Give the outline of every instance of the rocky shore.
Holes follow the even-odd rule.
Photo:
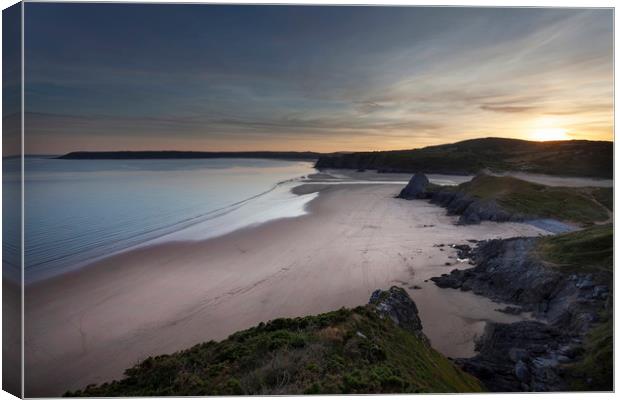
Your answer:
[[[458,224],[476,224],[482,221],[509,222],[522,222],[528,219],[536,219],[525,214],[508,212],[492,200],[485,200],[477,199],[462,192],[449,189],[441,189],[434,192],[429,192],[427,196],[433,204],[439,205],[447,209],[449,215],[460,215]]]
[[[477,344],[478,355],[472,358],[455,360],[463,369],[477,377],[492,391],[549,391],[568,390],[575,376],[570,368],[584,356],[584,338],[600,320],[601,312],[610,308],[610,286],[601,282],[591,273],[567,273],[544,262],[536,255],[537,238],[514,238],[516,239],[483,241],[469,255],[476,266],[465,270],[454,270],[450,273],[431,279],[440,287],[470,291],[497,301],[513,304],[505,310],[514,313],[531,312],[534,319],[510,324],[489,323]],[[593,390],[612,390],[608,387]],[[591,378],[583,377],[587,382]]]
[[[469,181],[456,186],[442,186],[431,184],[423,173],[416,173],[397,197],[408,200],[425,199],[446,209],[449,215],[459,215],[458,225],[478,224],[483,221],[502,222],[525,222],[554,233],[563,233],[573,231],[581,227],[610,221],[612,211],[608,205],[613,196],[611,189],[560,187],[552,187],[525,181],[511,177],[490,175],[482,172]]]
[[[429,199],[431,203],[439,205],[447,209],[449,215],[460,215],[458,224],[476,224],[485,220],[499,222],[521,222],[529,218],[526,214],[512,213],[505,210],[492,200],[481,200],[467,194],[453,187],[443,187],[430,184],[424,173],[416,173],[397,197],[408,200],[419,199]]]
[[[511,314],[528,313],[527,320],[508,324],[489,322],[476,344],[477,356],[455,360],[464,370],[479,378],[490,391],[555,391],[579,388],[590,390],[611,390],[612,386],[609,369],[612,334],[610,321],[611,307],[611,289],[608,284],[611,273],[612,229],[610,225],[595,225],[591,228],[550,239],[528,237],[478,242],[474,250],[467,244],[456,245],[459,259],[468,260],[474,268],[453,271],[431,279],[439,287],[468,291],[508,305],[499,311]],[[571,188],[554,189],[517,180],[479,174],[470,182],[454,187],[440,187],[429,184],[424,174],[416,174],[397,197],[409,200],[426,199],[447,209],[449,215],[459,215],[458,224],[477,224],[483,221],[508,222],[528,222],[554,233],[572,232],[575,228],[557,220],[556,216],[584,224],[592,224],[600,217],[600,203],[592,193]],[[601,339],[592,340],[593,329],[600,329]],[[548,254],[543,250],[544,244],[548,245]]]

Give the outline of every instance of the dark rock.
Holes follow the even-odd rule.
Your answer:
[[[504,240],[492,240],[480,243],[476,250],[461,254],[478,262],[476,267],[464,270],[454,270],[448,276],[433,278],[434,282],[441,287],[461,287],[464,282],[469,280],[466,288],[499,302],[518,304],[524,307],[524,311],[544,312],[548,305],[548,300],[556,290],[564,275],[545,266],[530,256],[530,252],[535,243],[535,238],[519,238]],[[467,245],[463,245],[458,248],[463,252],[467,252]]]
[[[515,374],[518,380],[522,382],[528,382],[530,378],[530,373],[528,368],[526,364],[521,360],[519,360],[515,365]]]
[[[520,348],[511,348],[508,353],[509,359],[515,362],[525,360],[525,362],[528,358],[529,353],[524,349]]]
[[[406,187],[402,189],[398,197],[409,200],[416,199],[423,199],[427,198],[426,189],[429,183],[428,179],[425,174],[420,173],[416,173],[410,180]]]
[[[609,293],[609,290],[607,286],[602,285],[598,285],[593,288],[593,298],[598,299],[606,299]]]
[[[567,387],[561,376],[561,371],[557,368],[558,362],[552,351],[553,347],[568,340],[552,327],[544,323],[536,321],[523,321],[510,324],[489,323],[477,345],[478,355],[468,359],[460,359],[456,361],[466,371],[478,377],[490,390],[506,392],[523,390],[523,382],[529,388],[540,391],[565,390]],[[534,359],[529,355],[535,355]]]
[[[470,251],[471,259],[475,261],[476,267],[463,270],[456,269],[447,274],[430,279],[439,287],[469,290],[498,302],[511,304],[498,311],[510,313],[532,312],[538,320],[517,322],[510,324],[488,323],[482,336],[477,342],[476,349],[479,353],[475,357],[455,360],[463,369],[477,377],[492,391],[550,391],[567,390],[570,386],[559,365],[573,362],[583,354],[583,338],[598,321],[598,314],[607,302],[605,298],[609,295],[609,286],[596,282],[591,275],[577,274],[568,275],[546,265],[536,257],[537,238],[515,238],[503,240],[491,240],[478,243],[478,247]]]
[[[501,312],[507,314],[514,315],[518,315],[522,313],[523,311],[523,309],[519,307],[510,306],[506,306],[506,307],[500,309],[496,309],[496,311]]]
[[[452,247],[456,249],[457,249],[457,255],[459,259],[467,259],[471,257],[472,255],[472,250],[471,246],[464,244],[460,245],[453,245]]]
[[[511,213],[505,210],[494,201],[490,200],[482,200],[472,197],[462,192],[456,192],[451,189],[440,190],[428,195],[431,199],[431,203],[437,204],[447,209],[449,215],[461,215],[457,224],[478,224],[482,221],[489,221],[504,222],[509,221],[520,222],[530,218],[528,216]]]
[[[409,296],[405,290],[397,286],[393,286],[387,291],[378,289],[373,292],[368,303],[375,306],[377,311],[381,316],[385,316],[390,318],[399,326],[414,333],[422,335],[422,324],[418,314],[418,310],[416,304]]]
[[[570,345],[566,345],[561,347],[560,347],[557,352],[560,356],[562,356],[566,357],[570,359],[573,359],[578,356],[580,352],[578,351],[576,347]]]
[[[589,289],[595,286],[591,275],[588,275],[583,277],[579,278],[575,284],[576,287],[580,289]]]
[[[452,275],[444,274],[440,277],[434,277],[429,280],[433,281],[438,287],[445,288],[452,288],[457,289],[461,287],[462,283],[462,282],[457,279],[452,279]]]

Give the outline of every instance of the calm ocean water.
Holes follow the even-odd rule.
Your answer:
[[[296,196],[290,193],[291,180],[313,173],[312,162],[238,159],[193,160],[67,160],[27,158],[25,168],[25,281],[30,282],[52,276],[80,266],[94,259],[133,247],[168,240],[198,240],[227,233],[233,230],[272,219],[304,214],[304,204],[315,196]],[[19,160],[5,160],[6,168],[19,168]],[[7,179],[2,185],[16,185],[15,180]]]

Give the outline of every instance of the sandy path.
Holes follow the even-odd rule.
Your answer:
[[[551,175],[520,172],[513,172],[495,173],[488,171],[486,172],[496,176],[511,176],[523,180],[535,183],[551,186],[578,187],[613,187],[613,179],[580,177],[555,176]],[[340,180],[345,180],[350,179],[355,180],[378,181],[389,181],[408,182],[413,173],[379,173],[373,170],[361,172],[355,170],[337,169],[327,169],[315,175],[317,179]],[[439,184],[460,184],[468,181],[472,179],[474,175],[456,175],[434,174],[426,174],[431,181],[435,180]]]
[[[66,390],[120,377],[124,369],[149,355],[171,352],[211,339],[221,339],[233,332],[276,317],[312,314],[365,303],[373,290],[399,284],[405,287],[419,285],[422,289],[408,290],[419,307],[425,331],[436,348],[450,356],[472,355],[474,337],[480,333],[486,319],[512,321],[517,318],[494,311],[498,305],[474,294],[439,288],[424,280],[455,268],[444,263],[455,263],[453,249],[441,250],[433,244],[463,243],[468,239],[474,239],[542,234],[540,230],[530,225],[485,223],[477,226],[455,226],[453,217],[446,216],[443,209],[423,201],[406,201],[393,198],[402,185],[339,185],[324,188],[320,196],[309,204],[311,215],[276,221],[203,242],[173,243],[135,250],[99,261],[87,268],[26,287],[26,396],[60,395]]]
[[[494,174],[498,176],[509,176],[531,182],[549,186],[574,187],[613,187],[613,180],[611,179],[580,177],[567,177],[518,172],[506,172],[508,173]]]

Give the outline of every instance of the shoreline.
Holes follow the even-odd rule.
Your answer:
[[[402,173],[380,173],[376,171],[360,171],[344,169],[326,169],[278,182],[271,188],[265,191],[194,218],[197,222],[181,221],[177,229],[164,232],[140,242],[126,245],[119,244],[118,248],[106,254],[92,255],[64,267],[30,273],[26,278],[26,286],[84,268],[104,259],[141,248],[177,241],[202,241],[226,235],[239,230],[282,219],[299,217],[306,214],[306,206],[313,200],[314,196],[301,197],[316,193],[330,186],[349,185],[406,185],[412,174]],[[607,187],[612,185],[612,181],[598,178],[562,177],[540,174],[508,172],[492,174],[496,176],[513,176],[530,182],[556,186],[582,187],[586,186],[597,187]],[[427,174],[431,183],[441,185],[454,186],[471,180],[474,175]],[[545,221],[539,221],[538,228],[552,232],[554,226],[546,226]],[[262,201],[271,204],[267,207],[259,207],[255,201]],[[255,208],[247,215],[235,215],[244,212],[248,208]],[[280,198],[268,199],[279,191]],[[280,203],[280,207],[273,207],[274,200]],[[285,199],[287,193],[296,195],[291,198]],[[258,214],[262,214],[260,218],[251,219]],[[214,227],[208,224],[217,221]],[[281,211],[286,206],[285,213]]]
[[[456,226],[442,208],[422,201],[405,201],[393,198],[402,185],[333,185],[322,187],[319,196],[309,203],[307,215],[273,221],[203,241],[165,243],[112,256],[85,268],[26,286],[26,390],[28,396],[59,395],[70,389],[119,378],[124,370],[147,356],[177,351],[205,341],[222,339],[234,332],[274,318],[313,314],[364,304],[372,291],[398,284],[404,286],[418,305],[425,332],[436,349],[449,356],[460,357],[473,354],[473,340],[482,333],[486,321],[512,322],[521,319],[495,311],[502,305],[469,293],[442,290],[426,280],[457,267],[456,249],[433,247],[439,244],[463,243],[467,240],[545,234],[542,230],[525,224],[487,223],[476,226]]]
[[[26,280],[26,286],[86,268],[99,261],[135,250],[171,242],[188,241],[201,241],[226,235],[239,230],[281,219],[298,217],[306,214],[305,206],[316,196],[292,196],[293,192],[289,184],[296,183],[292,179],[278,183],[268,190],[242,200],[208,212],[202,215],[192,218],[193,222],[188,220],[179,222],[180,227],[165,232],[165,228],[160,228],[161,232],[156,236],[135,243],[125,244],[120,244],[118,248],[106,254],[95,255],[59,268],[50,268],[49,273],[45,270],[31,273]],[[286,207],[276,207],[283,203]],[[265,207],[266,202],[269,206]]]

